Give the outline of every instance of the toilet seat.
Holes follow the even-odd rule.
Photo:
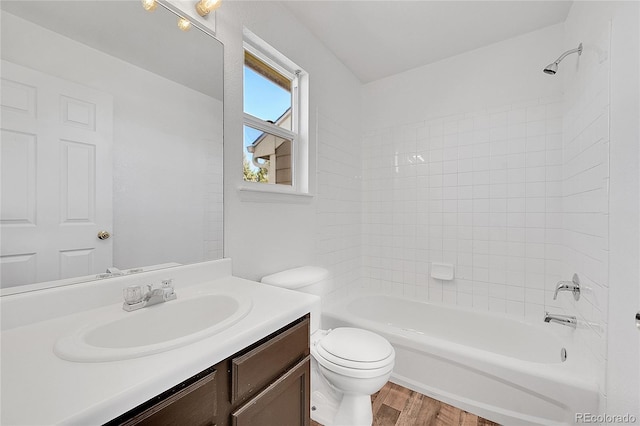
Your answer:
[[[332,363],[323,358],[316,355],[315,358],[319,365],[324,368],[339,375],[352,378],[361,379],[370,379],[386,375],[392,371],[395,363],[393,361],[384,367],[373,369],[358,369],[340,366],[340,365]]]
[[[395,358],[395,351],[388,341],[377,334],[361,329],[345,327],[327,331],[320,339],[314,342],[312,346],[312,353],[320,365],[339,374],[351,377],[366,378],[374,377],[385,374],[392,370]]]

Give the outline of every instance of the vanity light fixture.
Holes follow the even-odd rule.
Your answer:
[[[157,8],[157,4],[156,0],[141,0],[143,8],[148,11],[152,11],[156,9]]]
[[[212,11],[216,10],[221,4],[222,0],[200,0],[196,5],[196,9],[199,15],[203,17],[207,15]]]
[[[179,17],[177,23],[179,29],[183,31],[188,31],[191,27],[191,23],[188,19],[181,17]]]

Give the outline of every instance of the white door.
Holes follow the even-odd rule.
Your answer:
[[[2,65],[1,101],[2,115],[0,144],[1,148],[0,255],[1,288],[105,272],[112,263],[112,239],[98,239],[99,231],[112,231],[112,159],[113,101],[110,95],[3,60]]]

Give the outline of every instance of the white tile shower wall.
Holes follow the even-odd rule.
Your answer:
[[[330,269],[332,285],[324,301],[330,302],[347,294],[349,287],[358,282],[361,274],[361,234],[362,230],[361,217],[361,177],[360,162],[353,159],[359,159],[360,153],[359,143],[354,143],[359,137],[334,118],[330,118],[328,114],[317,113],[318,165],[318,184],[316,210],[317,229],[316,244],[316,263]]]
[[[204,259],[218,259],[223,258],[223,230],[224,226],[223,221],[224,210],[223,199],[223,139],[209,139],[206,144],[207,153],[206,174],[205,215]],[[212,124],[215,126],[213,134],[223,135],[223,130],[222,121]],[[215,116],[223,116],[223,110],[222,102],[221,101]]]
[[[574,333],[581,352],[587,355],[599,377],[603,406],[606,399],[604,388],[606,370],[609,256],[609,155],[610,63],[609,59],[610,43],[610,20],[604,19],[585,25],[584,18],[588,8],[584,8],[580,11],[573,10],[567,19],[565,49],[572,48],[583,42],[584,50],[581,56],[567,57],[567,64],[562,63],[565,92],[565,104],[563,134],[563,151],[564,163],[562,179],[564,244],[563,265],[563,277],[568,280],[574,272],[579,274],[583,291],[579,302],[565,294],[559,297],[566,312],[579,317],[581,327]]]
[[[562,231],[562,105],[558,97],[516,103],[479,111],[416,122],[373,131],[365,136],[363,146],[363,215],[364,289],[388,292],[434,302],[457,305],[541,321],[545,308],[554,305],[550,293],[561,276]],[[455,264],[455,280],[448,282],[429,277],[431,261]]]

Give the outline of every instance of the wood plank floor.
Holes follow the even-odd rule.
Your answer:
[[[388,382],[381,390],[372,396],[373,414],[374,420],[372,426],[500,426],[495,423],[413,391],[396,384]],[[316,422],[312,421],[311,426],[323,426]]]

